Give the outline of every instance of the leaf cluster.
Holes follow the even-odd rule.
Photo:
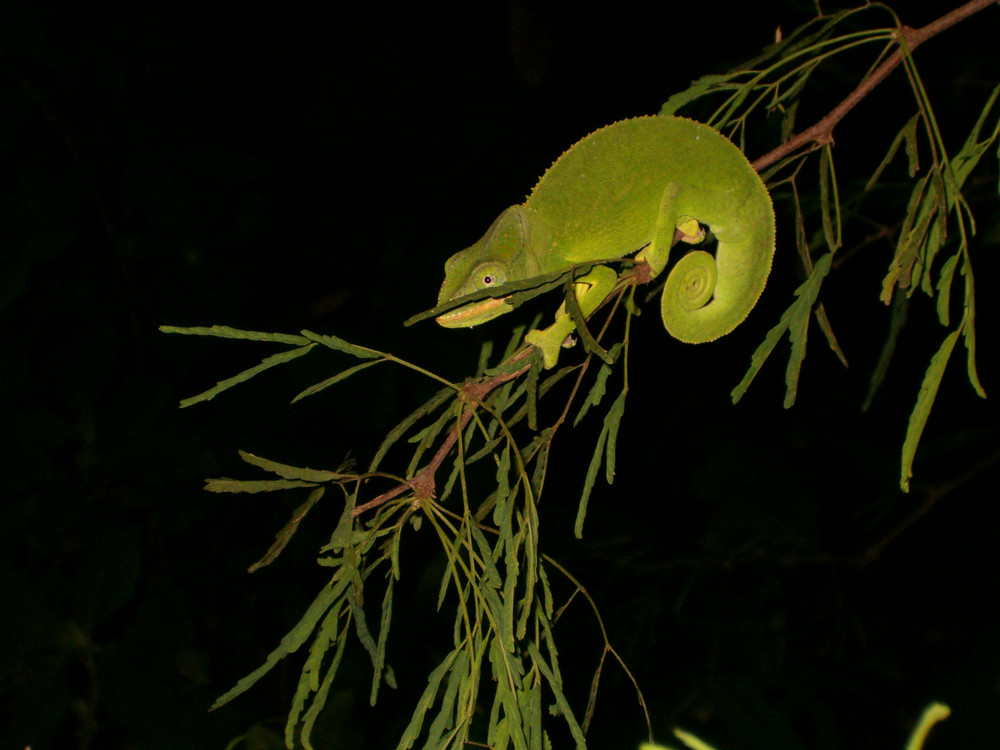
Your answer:
[[[218,708],[247,690],[287,656],[310,644],[286,726],[286,743],[312,747],[310,736],[351,638],[370,655],[373,672],[370,701],[376,703],[380,684],[396,684],[386,656],[395,584],[401,579],[400,554],[403,537],[429,525],[445,560],[436,606],[454,601],[451,647],[432,674],[397,747],[447,748],[463,746],[480,731],[490,747],[536,748],[551,746],[542,722],[546,700],[552,713],[561,716],[577,747],[586,747],[585,732],[593,714],[601,665],[614,651],[607,642],[601,654],[589,705],[579,720],[565,696],[553,629],[566,605],[557,610],[547,568],[570,580],[575,594],[586,592],[553,560],[545,560],[540,552],[538,511],[552,438],[567,416],[572,397],[554,423],[539,430],[538,401],[567,376],[577,374],[576,392],[588,367],[572,364],[547,374],[529,348],[519,347],[525,329],[518,329],[496,367],[488,367],[492,347],[483,348],[481,377],[464,385],[451,383],[391,355],[304,330],[299,336],[220,328],[161,328],[165,332],[280,344],[288,348],[182,402],[184,406],[205,401],[276,366],[322,347],[363,360],[295,395],[296,402],[380,362],[395,363],[444,383],[444,387],[389,431],[364,472],[353,471],[347,463],[333,471],[299,467],[240,452],[243,461],[272,475],[269,479],[243,480],[220,478],[206,480],[207,491],[249,493],[308,490],[308,494],[251,572],[276,560],[311,510],[335,487],[344,499],[339,522],[316,563],[334,569],[330,579],[299,622],[262,664],[215,702]],[[608,482],[613,480],[615,447],[625,396],[624,388],[608,411],[580,501],[576,532],[581,535],[589,496],[603,461]],[[612,368],[625,346],[621,341],[610,348],[573,422],[603,402]],[[405,471],[397,474],[383,472],[381,465],[405,443],[411,450]],[[374,585],[381,594],[377,635],[367,622],[366,593]],[[476,714],[487,676],[493,688],[489,719],[480,727]],[[530,423],[534,437],[524,444],[513,432],[521,423]],[[392,488],[365,502],[375,483],[389,481]],[[480,489],[479,468],[487,470],[487,493]],[[459,508],[447,502],[458,495]]]

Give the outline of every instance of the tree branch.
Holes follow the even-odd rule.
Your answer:
[[[806,130],[754,161],[751,166],[758,172],[803,147],[816,148],[833,142],[833,129],[840,120],[878,85],[903,61],[905,52],[911,52],[923,42],[991,5],[1000,4],[1000,0],[971,0],[919,29],[903,26],[896,32],[902,48],[895,51],[865,80],[825,117]]]

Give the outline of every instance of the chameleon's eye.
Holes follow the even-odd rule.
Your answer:
[[[489,262],[480,265],[476,270],[474,278],[476,279],[478,289],[485,289],[504,284],[506,281],[506,271],[502,265],[494,262]]]

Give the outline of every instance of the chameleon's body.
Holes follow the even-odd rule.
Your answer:
[[[688,253],[672,267],[660,305],[665,328],[676,338],[691,343],[710,341],[729,332],[748,315],[765,285],[774,251],[774,214],[768,191],[741,151],[713,128],[688,119],[656,116],[625,120],[597,130],[571,147],[545,173],[524,203],[505,210],[478,243],[448,259],[439,304],[482,289],[565,269],[576,263],[624,257],[636,253],[649,263],[654,276],[664,271],[676,230],[692,245],[704,240],[706,227],[718,241],[715,257],[701,250]],[[502,298],[469,303],[436,319],[445,327],[475,326],[512,309]],[[589,315],[613,288],[618,275],[606,266],[597,266],[577,283],[577,296],[584,314]],[[553,327],[528,333],[528,341],[542,349],[547,367],[555,366],[561,342],[573,331],[573,322],[561,307]]]

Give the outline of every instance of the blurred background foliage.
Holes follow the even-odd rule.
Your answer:
[[[159,3],[64,7],[9,0],[0,16],[0,747],[218,748],[247,731],[247,748],[276,746],[300,665],[285,664],[241,699],[210,715],[207,706],[268,653],[304,610],[325,578],[313,560],[340,511],[316,512],[275,566],[247,575],[302,496],[231,497],[202,493],[202,478],[242,472],[237,448],[300,465],[335,468],[349,452],[366,461],[384,433],[428,395],[430,385],[386,367],[290,408],[286,400],[342,363],[311,357],[268,374],[208,404],[180,412],[177,402],[254,363],[261,354],[238,343],[161,336],[159,324],[327,331],[423,363],[456,380],[472,372],[487,329],[459,333],[400,321],[435,302],[445,257],[476,239],[500,209],[519,200],[562,149],[603,123],[650,112],[695,77],[741,61],[816,11],[808,2],[649,4],[534,3],[231,7]],[[1000,636],[993,608],[998,570],[990,513],[998,447],[996,399],[977,400],[958,366],[948,372],[923,441],[910,496],[897,490],[899,446],[926,363],[943,336],[930,301],[916,299],[891,372],[869,413],[859,411],[890,320],[877,295],[892,249],[888,242],[866,244],[825,283],[823,300],[852,367],[846,371],[821,347],[807,359],[796,407],[782,411],[782,367],[769,364],[738,408],[728,401],[755,348],[801,279],[781,228],[772,284],[746,324],[714,347],[683,347],[644,318],[633,335],[631,410],[622,426],[616,484],[594,490],[583,543],[571,538],[583,455],[589,456],[598,424],[584,425],[557,441],[542,509],[543,549],[567,565],[597,599],[614,642],[642,684],[660,736],[677,721],[724,748],[896,748],[925,703],[938,698],[955,710],[927,747],[988,747],[1000,737]],[[407,622],[394,628],[389,657],[401,686],[369,709],[365,660],[349,652],[315,741],[329,748],[392,748],[441,650],[433,603],[442,561],[414,544],[396,601]],[[920,48],[916,57],[947,138],[962,140],[999,75],[1000,10],[991,9]],[[901,78],[882,87],[837,129],[841,191],[868,178],[912,106]],[[981,379],[991,397],[997,385],[996,159],[970,191],[981,227],[977,272]],[[640,710],[621,673],[607,669],[592,732],[593,747],[632,747],[644,736]],[[570,701],[584,702],[601,643],[591,615],[579,606],[557,631]],[[798,116],[803,127],[830,109],[858,72],[827,69]],[[939,1],[897,6],[908,24],[922,26],[945,9]]]

